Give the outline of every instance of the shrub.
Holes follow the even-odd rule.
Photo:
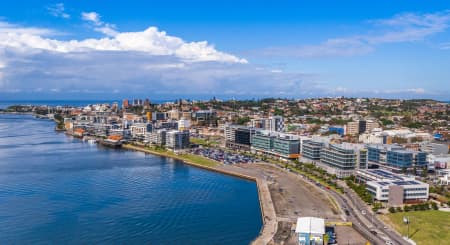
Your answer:
[[[391,207],[387,210],[391,213],[395,213],[396,211],[397,210],[393,207]]]
[[[396,211],[398,212],[402,212],[403,211],[401,207],[397,207]]]
[[[432,202],[431,205],[433,210],[438,210],[438,205],[434,202]]]

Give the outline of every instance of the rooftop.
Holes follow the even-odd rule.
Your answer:
[[[297,219],[297,223],[295,232],[298,233],[306,233],[321,234],[325,234],[325,223],[324,219],[320,218],[312,217],[300,217]]]

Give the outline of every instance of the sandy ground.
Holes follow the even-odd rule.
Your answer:
[[[274,205],[278,221],[278,229],[271,244],[298,244],[294,233],[295,223],[298,217],[303,216],[323,217],[327,221],[342,221],[340,213],[337,212],[336,208],[329,199],[326,194],[315,186],[305,181],[298,175],[290,173],[272,165],[271,164],[246,164],[230,166],[222,166],[226,169],[231,169],[240,173],[264,179],[267,181]],[[365,239],[351,227],[336,227],[337,239],[341,244],[365,244]]]
[[[335,230],[336,234],[336,237],[339,244],[348,245],[362,245],[366,244],[366,239],[365,239],[357,232],[351,227],[345,226],[336,226]]]

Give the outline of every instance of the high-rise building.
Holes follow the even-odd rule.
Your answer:
[[[367,123],[365,120],[359,120],[358,125],[358,134],[362,134],[363,133],[366,131]]]
[[[356,121],[350,121],[352,122],[348,122],[346,126],[345,134],[348,135],[357,135],[359,132],[359,123],[358,121],[354,122]]]
[[[266,130],[276,132],[284,132],[285,127],[284,122],[284,118],[281,116],[272,116],[268,118],[251,119],[251,123],[252,127]]]
[[[152,120],[155,121],[166,120],[167,118],[167,113],[163,112],[152,112]]]
[[[201,110],[197,111],[192,114],[192,118],[196,125],[203,126],[217,126],[217,113],[215,110],[209,109],[211,110]]]
[[[178,130],[180,131],[189,130],[191,125],[191,124],[190,120],[185,119],[181,118],[183,119],[178,120]]]
[[[144,107],[150,108],[148,107],[150,107],[150,101],[147,97],[144,102]]]
[[[226,142],[226,146],[230,148],[237,149],[250,150],[252,135],[254,135],[256,130],[254,128],[238,125],[226,125],[224,129],[225,138]]]
[[[166,144],[166,136],[167,130],[165,129],[157,129],[159,130],[154,130],[153,132],[149,134],[149,138],[148,140],[150,143],[158,145],[163,146]]]
[[[373,131],[372,130],[379,127],[379,125],[376,121],[372,120],[367,120],[366,123],[366,128],[365,132],[369,133]]]
[[[190,142],[189,131],[185,131],[171,130],[173,131],[168,131],[166,134],[166,147],[175,150],[185,149],[189,148],[190,144]]]
[[[180,113],[177,109],[173,109],[173,110],[168,111],[168,118],[174,120],[178,120],[182,117],[180,117]],[[189,119],[191,118],[189,117],[188,117]]]
[[[125,109],[129,108],[129,100],[128,99],[124,99],[122,102],[122,109]]]

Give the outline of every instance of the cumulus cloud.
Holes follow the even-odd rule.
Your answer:
[[[63,3],[57,3],[48,7],[47,8],[48,11],[51,16],[67,19],[71,18],[69,14],[65,12],[65,7]]]
[[[65,41],[54,39],[47,37],[51,32],[45,29],[18,27],[4,22],[0,22],[0,47],[7,48],[14,48],[18,50],[35,52],[41,50],[64,53],[77,52],[108,51],[134,51],[143,52],[152,55],[164,55],[175,56],[189,62],[208,61],[228,62],[247,63],[245,59],[239,58],[233,55],[218,51],[214,47],[205,41],[195,42],[186,42],[180,38],[168,35],[163,31],[159,31],[156,27],[152,27],[140,32],[126,32],[118,33],[113,37],[108,37],[96,39],[74,40]],[[88,15],[90,19],[99,21],[95,15]]]
[[[24,27],[0,21],[0,92],[17,93],[117,93],[117,91],[125,91],[130,93],[175,94],[193,94],[224,93],[224,88],[234,88],[241,93],[267,93],[266,88],[274,88],[270,92],[295,89],[301,80],[301,74],[286,76],[276,76],[268,69],[258,71],[244,59],[218,50],[206,41],[186,42],[179,37],[171,36],[155,27],[150,27],[140,32],[121,32],[113,37],[95,38],[80,40],[59,40],[51,37],[54,32],[47,29]],[[105,25],[97,14],[86,14],[84,18],[99,26]],[[253,88],[254,81],[258,81],[261,86]]]
[[[445,31],[450,26],[450,11],[446,10],[440,12],[423,14],[411,13],[400,14],[388,19],[383,19],[367,21],[370,24],[369,33],[345,37],[331,38],[319,44],[285,47],[271,47],[265,49],[257,53],[269,56],[298,57],[309,58],[314,57],[349,56],[362,55],[374,51],[377,45],[388,43],[409,42],[421,41],[435,34]]]
[[[328,84],[320,81],[317,75],[291,72],[287,72],[277,67],[251,65],[244,59],[231,54],[219,51],[206,41],[188,42],[159,30],[155,26],[139,32],[119,32],[112,37],[92,38],[81,40],[59,40],[53,37],[56,31],[40,28],[20,26],[0,21],[0,96],[4,99],[6,94],[13,98],[22,95],[28,98],[44,95],[51,98],[55,96],[78,98],[82,98],[88,95],[96,96],[102,94],[116,97],[137,94],[144,94],[149,96],[166,95],[165,97],[207,95],[227,95],[231,97],[302,97],[336,95],[361,96],[374,92],[363,93],[345,88],[342,86],[334,88]],[[98,14],[87,14],[84,18],[94,26],[100,27],[105,25]],[[416,89],[410,91],[404,90],[399,92],[422,96],[429,92]],[[337,40],[330,45],[340,45],[341,41]]]

